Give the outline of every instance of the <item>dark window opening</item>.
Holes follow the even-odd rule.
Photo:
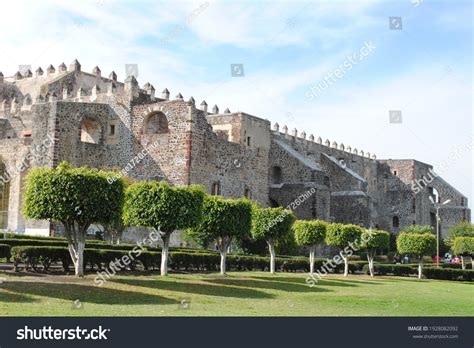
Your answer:
[[[244,196],[245,198],[250,199],[252,198],[252,194],[250,189],[249,188],[245,188],[244,192]]]
[[[112,136],[116,135],[115,134],[115,125],[110,125],[109,131],[109,135]]]
[[[393,216],[392,220],[392,224],[393,228],[399,228],[400,224],[399,219],[397,216]]]
[[[212,184],[211,193],[211,195],[220,195],[221,193],[221,187],[219,182],[216,182]]]
[[[282,180],[282,171],[280,167],[278,166],[273,166],[271,170],[271,175],[272,183],[275,184],[280,184]]]
[[[251,137],[247,137],[247,142],[246,143],[249,148],[251,145]]]
[[[397,176],[397,171],[395,171],[393,172],[394,176]]]

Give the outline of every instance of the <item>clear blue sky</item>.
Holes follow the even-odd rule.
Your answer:
[[[380,158],[413,158],[439,166],[443,162],[442,175],[458,189],[468,195],[472,204],[473,121],[472,110],[472,26],[473,18],[472,0],[329,1],[185,1],[125,1],[101,0],[79,1],[17,1],[2,5],[0,70],[7,76],[13,75],[20,64],[45,67],[50,63],[56,66],[64,61],[67,65],[76,57],[89,72],[97,64],[105,75],[114,69],[123,80],[127,63],[139,64],[139,83],[151,82],[159,92],[167,86],[173,96],[181,92],[187,100],[192,95],[199,104],[203,98],[211,106],[217,103],[221,110],[244,111],[307,133],[374,153]],[[359,53],[366,43],[376,47],[333,80],[327,89],[310,99],[307,95],[309,88],[322,82],[325,77],[347,61],[347,56]],[[402,123],[389,123],[389,110],[402,110]],[[232,77],[230,67],[234,63],[244,65],[244,77]],[[401,17],[401,30],[389,30],[389,17]]]

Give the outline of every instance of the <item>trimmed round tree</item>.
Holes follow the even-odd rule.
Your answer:
[[[257,240],[262,239],[266,241],[269,248],[270,256],[270,272],[275,274],[275,241],[279,240],[291,233],[291,227],[295,220],[295,217],[292,211],[280,207],[272,208],[261,208],[256,205],[253,205],[252,210],[252,237]]]
[[[292,227],[294,234],[296,242],[299,246],[309,247],[310,274],[313,274],[314,272],[315,250],[317,245],[323,243],[326,235],[327,223],[323,221],[317,220],[297,220]]]
[[[416,255],[419,259],[418,274],[418,278],[421,279],[422,277],[423,263],[423,256],[428,255],[435,253],[436,249],[436,237],[430,233],[426,233],[422,234],[402,232],[399,235],[397,239],[397,249],[400,254],[409,254]]]
[[[387,249],[390,247],[390,233],[382,230],[374,230],[370,229],[363,232],[361,238],[361,248],[366,250],[370,275],[373,277],[374,275],[374,257],[377,251]]]
[[[144,182],[134,184],[128,187],[125,194],[125,199],[123,219],[125,224],[134,226],[154,228],[159,233],[163,243],[160,272],[162,276],[166,276],[168,272],[169,241],[172,233],[176,230],[181,230],[194,227],[198,224],[201,218],[202,208],[205,194],[203,187],[193,185],[186,187],[172,187],[164,182]]]
[[[326,244],[336,247],[340,249],[340,255],[344,262],[344,276],[348,276],[349,268],[348,263],[348,259],[359,247],[355,244],[360,240],[363,230],[361,227],[355,225],[349,224],[332,223],[328,225],[326,235]]]
[[[467,221],[462,221],[449,229],[448,238],[452,243],[453,243],[456,237],[474,237],[474,224],[471,223]]]
[[[251,228],[251,221],[252,205],[250,201],[244,198],[238,199],[225,199],[219,196],[206,196],[203,203],[202,218],[199,224],[188,231],[190,236],[201,245],[209,245],[210,242],[215,241],[221,256],[220,271],[221,275],[226,273],[226,261],[228,250],[233,240],[239,240],[249,236]]]
[[[65,233],[68,243],[68,247],[75,269],[75,276],[84,276],[83,253],[85,245],[85,235],[91,224],[107,225],[121,217],[124,198],[124,186],[122,180],[116,180],[111,183],[107,181],[117,173],[103,171],[86,167],[74,168],[64,161],[56,168],[36,168],[31,170],[27,176],[23,208],[23,213],[26,218],[38,220],[51,220],[60,222],[64,225]]]
[[[462,269],[466,269],[465,261],[465,257],[469,257],[471,258],[472,268],[474,271],[474,237],[457,237],[454,239],[453,250],[454,254],[455,254],[461,257],[462,265]]]

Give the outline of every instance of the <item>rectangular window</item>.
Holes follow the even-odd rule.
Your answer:
[[[115,125],[113,124],[111,124],[109,130],[109,134],[110,136],[114,136],[115,134]]]

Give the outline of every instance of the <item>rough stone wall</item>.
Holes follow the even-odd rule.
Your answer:
[[[205,113],[201,110],[193,109],[192,116],[192,142],[190,166],[190,182],[204,185],[208,193],[212,193],[212,185],[219,183],[221,195],[225,197],[243,197],[246,191],[249,192],[250,198],[258,202],[264,206],[268,206],[268,199],[269,193],[268,177],[269,135],[268,139],[268,145],[258,147],[254,146],[250,147],[222,139],[213,131],[212,127],[207,121]],[[231,123],[242,116],[238,115],[228,117]],[[262,120],[266,124],[269,131],[269,123]],[[226,124],[222,119],[221,124]]]

